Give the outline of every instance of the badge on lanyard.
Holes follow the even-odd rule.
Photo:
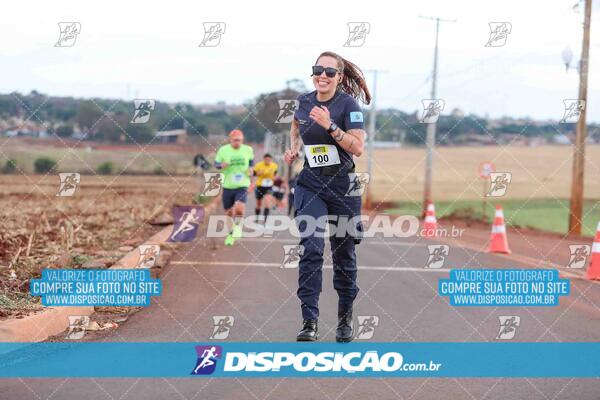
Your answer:
[[[335,145],[320,144],[318,145],[305,145],[304,148],[305,152],[310,168],[328,166],[340,164],[340,159],[338,151]]]

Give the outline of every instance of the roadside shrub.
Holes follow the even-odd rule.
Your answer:
[[[210,203],[214,198],[214,197],[203,196],[200,194],[196,194],[193,199],[192,202],[195,204],[205,205]]]
[[[162,165],[158,165],[154,168],[153,173],[156,175],[166,175],[166,172]]]
[[[1,171],[4,174],[12,174],[16,173],[18,169],[16,161],[13,159],[9,159],[2,168]]]
[[[96,168],[96,172],[99,174],[104,175],[111,175],[114,173],[115,169],[115,165],[110,161],[106,161],[101,164]]]
[[[34,169],[36,173],[47,173],[51,172],[55,170],[57,165],[57,162],[51,158],[47,157],[38,157],[34,162]]]

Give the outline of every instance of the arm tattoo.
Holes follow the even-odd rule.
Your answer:
[[[341,142],[343,139],[346,133],[340,129],[339,128],[335,131],[339,133],[336,134],[334,131],[333,137],[336,141]]]
[[[299,152],[301,144],[300,132],[297,120],[293,119],[292,121],[290,133],[290,149],[296,152]]]

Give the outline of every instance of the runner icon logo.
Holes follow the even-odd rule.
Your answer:
[[[359,47],[363,46],[365,42],[366,36],[370,31],[370,23],[366,22],[350,22],[346,25],[348,25],[349,33],[348,38],[343,47]]]
[[[234,322],[234,316],[213,316],[213,332],[209,339],[218,340],[223,340],[227,338],[232,327]]]
[[[85,334],[86,328],[88,328],[90,324],[90,316],[68,316],[69,322],[69,326],[67,334],[65,338],[71,340],[78,340],[83,338]]]
[[[279,104],[279,113],[275,123],[291,123],[295,112],[298,108],[299,104],[299,100],[278,100]]]
[[[486,197],[500,197],[505,195],[508,187],[512,179],[512,174],[509,172],[491,172],[490,175],[490,188],[486,194]]]
[[[587,261],[587,257],[590,255],[591,245],[580,245],[574,244],[576,245],[569,245],[570,253],[570,259],[566,267],[567,268],[579,269],[585,267]]]
[[[428,259],[424,268],[435,269],[442,268],[445,261],[445,256],[448,256],[449,252],[449,245],[429,245],[427,246],[429,253]]]
[[[221,191],[223,183],[224,175],[221,173],[204,173],[204,187],[201,193],[202,196],[210,197],[214,197],[218,195]]]
[[[56,42],[55,47],[72,47],[75,45],[77,36],[81,31],[81,23],[77,22],[58,22],[60,33],[57,43]]]
[[[500,323],[500,327],[498,335],[496,338],[498,340],[509,340],[514,338],[516,332],[516,328],[520,326],[520,316],[499,316]]]
[[[585,100],[573,99],[563,99],[564,107],[564,113],[563,118],[558,123],[577,123],[582,112],[585,108]]]
[[[489,22],[490,36],[485,46],[486,47],[501,47],[505,45],[508,37],[512,30],[512,24],[509,22]]]
[[[136,268],[152,268],[155,264],[158,257],[160,253],[160,246],[155,244],[149,245],[139,245],[139,257],[137,265],[136,263]]]
[[[211,374],[215,371],[217,364],[217,360],[221,359],[222,353],[222,346],[204,346],[195,346],[198,358],[197,359],[197,363],[191,375],[207,375]]]
[[[168,240],[170,242],[189,242],[194,240],[197,234],[198,228],[204,213],[203,208],[199,206],[177,206],[173,208],[173,214],[175,222],[172,233]]]
[[[299,262],[301,257],[304,253],[304,245],[283,245],[284,253],[284,257],[283,262],[281,268],[299,268]]]
[[[80,182],[80,173],[59,173],[60,184],[58,192],[55,196],[68,197],[73,196]]]
[[[151,113],[155,108],[155,100],[147,99],[134,99],[134,115],[130,123],[139,124],[145,123],[149,121]]]
[[[372,338],[374,334],[375,329],[378,325],[379,321],[379,316],[357,316],[358,324],[356,331],[355,339],[362,340],[367,340]]]
[[[221,37],[225,32],[226,26],[224,22],[204,22],[203,25],[205,33],[202,41],[198,47],[217,47],[220,43]]]
[[[444,109],[445,105],[445,101],[442,99],[422,99],[423,110],[423,114],[421,120],[420,118],[420,123],[436,123],[441,113]]]
[[[366,187],[369,183],[370,179],[370,173],[349,173],[348,176],[349,176],[350,184],[348,190],[344,196],[362,196]]]

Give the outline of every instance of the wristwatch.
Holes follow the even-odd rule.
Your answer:
[[[338,128],[337,124],[334,124],[336,123],[332,121],[330,126],[327,130],[327,134],[328,132],[329,134],[337,130]]]

